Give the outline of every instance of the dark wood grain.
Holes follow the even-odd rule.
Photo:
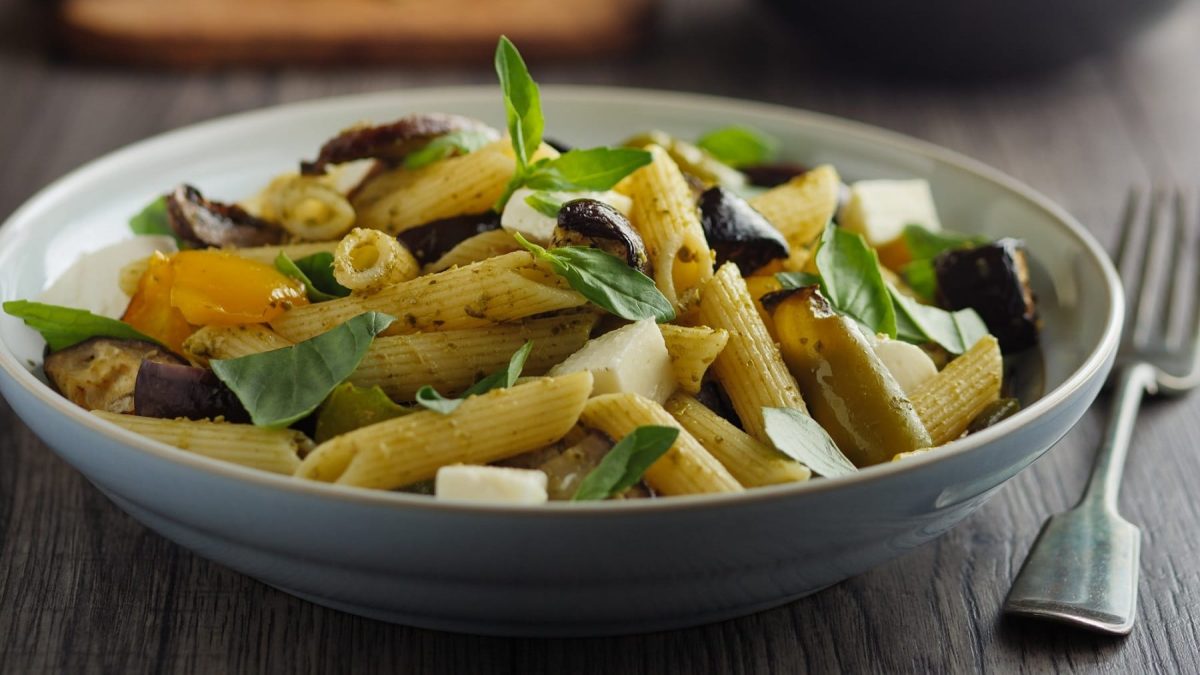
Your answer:
[[[1070,505],[1079,493],[1104,417],[1094,410],[1058,447],[1012,482],[970,519],[931,545],[808,599],[745,618],[686,631],[597,640],[508,640],[444,634],[374,622],[311,605],[192,555],[133,522],[42,445],[2,402],[0,406],[0,670],[8,672],[418,672],[473,673],[1017,671],[1028,672],[1200,672],[1200,516],[1193,493],[1200,466],[1200,398],[1149,403],[1141,419],[1122,494],[1122,511],[1144,530],[1139,623],[1127,639],[1102,638],[1049,626],[1000,619],[998,607],[1043,518]],[[773,101],[879,124],[954,148],[1006,170],[1063,204],[1110,244],[1123,194],[1131,183],[1200,184],[1200,10],[1189,8],[1121,54],[1099,58],[1039,79],[972,85],[897,84],[839,72],[745,2],[677,0],[664,6],[660,40],[637,55],[605,63],[537,66],[540,79],[694,90]],[[82,162],[144,136],[194,121],[263,105],[327,95],[430,84],[491,81],[488,69],[226,72],[202,75],[122,71],[48,62],[28,21],[32,3],[0,0],[0,213],[7,214],[39,187]]]

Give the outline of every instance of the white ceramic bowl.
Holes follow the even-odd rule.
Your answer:
[[[38,375],[41,339],[12,317],[0,317],[0,391],[36,434],[123,509],[149,527],[200,554],[314,602],[370,617],[437,629],[504,635],[593,635],[649,631],[705,623],[778,605],[848,578],[938,536],[982,504],[1001,484],[1039,457],[1070,429],[1099,391],[1115,355],[1123,303],[1115,273],[1100,247],[1069,215],[1026,187],[982,165],[928,144],[853,123],[783,108],[708,97],[618,89],[546,87],[548,134],[578,144],[612,143],[637,130],[660,127],[686,138],[723,124],[756,126],[782,139],[784,156],[808,163],[833,162],[846,177],[924,177],[931,181],[944,223],[958,230],[1026,238],[1034,258],[1034,282],[1044,318],[1045,395],[1010,420],[918,458],[866,469],[851,477],[760,489],[734,496],[505,508],[436,502],[432,498],[298,481],[199,457],[110,426],[54,394]],[[500,99],[495,87],[413,91],[335,99],[269,109],[209,122],[147,140],[90,163],[49,186],[16,212],[0,231],[0,300],[34,297],[79,254],[127,236],[126,218],[164,189],[187,180],[214,197],[238,198],[315,151],[330,134],[360,119],[387,120],[412,111],[452,111],[502,123]]]

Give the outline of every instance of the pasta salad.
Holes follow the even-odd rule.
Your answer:
[[[437,498],[525,504],[721,493],[836,476],[923,453],[1001,420],[1020,406],[1005,394],[1003,355],[1035,347],[1040,327],[1021,241],[960,235],[942,228],[928,183],[922,180],[862,180],[846,186],[833,165],[806,167],[775,160],[778,143],[764,132],[737,126],[716,129],[690,141],[657,130],[638,133],[611,147],[572,148],[547,138],[538,87],[513,44],[502,37],[494,57],[507,119],[504,131],[455,114],[415,114],[381,125],[362,124],[338,133],[306,161],[240,203],[217,202],[190,185],[176,186],[131,219],[132,238],[82,258],[38,299],[2,305],[46,338],[45,376],[56,391],[109,423],[197,454],[312,481],[431,494]]]

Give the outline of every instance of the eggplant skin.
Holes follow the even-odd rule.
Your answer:
[[[166,197],[170,227],[181,240],[200,247],[247,247],[273,245],[282,242],[285,234],[284,230],[273,223],[256,217],[235,205],[209,201],[194,187],[185,184],[179,186]]]
[[[606,203],[593,199],[581,198],[569,201],[563,204],[557,216],[557,223],[550,242],[552,247],[581,246],[597,248],[624,260],[626,264],[645,273],[649,273],[649,259],[643,239],[621,212]]]
[[[741,172],[746,175],[751,184],[760,187],[770,188],[782,185],[796,177],[802,175],[808,171],[809,167],[794,163],[780,162],[745,166],[740,168]]]
[[[159,346],[149,342],[106,338],[94,338],[46,356],[43,367],[51,384],[61,395],[87,410],[102,410],[119,414],[132,413],[135,407],[135,385],[138,374],[144,363],[169,364],[183,364],[183,360]]]
[[[250,422],[250,416],[234,393],[208,369],[173,363],[160,363],[148,361],[142,364],[137,374],[134,392],[134,413],[140,416],[173,419],[179,418],[196,419],[215,419],[222,417],[229,422]]]
[[[1039,319],[1034,295],[1029,283],[1027,260],[1022,241],[1011,238],[1005,238],[986,245],[942,252],[933,260],[937,280],[939,304],[949,310],[972,308],[980,315],[990,332],[997,338],[1004,353],[1017,352],[1037,345],[1039,340]]]
[[[462,215],[434,221],[403,231],[397,235],[397,239],[423,264],[435,261],[463,241],[476,235],[500,228],[500,215],[493,210],[481,213]]]
[[[491,131],[491,127],[477,120],[463,116],[443,113],[425,113],[410,115],[390,123],[381,125],[353,127],[341,132],[322,146],[316,159],[300,163],[301,173],[305,175],[322,175],[328,165],[373,158],[391,163],[400,162],[410,153],[422,148],[433,139],[453,132],[469,130]]]
[[[748,275],[774,259],[787,258],[790,251],[788,243],[784,236],[747,202],[732,191],[721,187],[714,187],[705,191],[700,197],[701,221],[706,238],[716,254],[716,264],[718,268],[727,261],[733,261],[744,275]]]

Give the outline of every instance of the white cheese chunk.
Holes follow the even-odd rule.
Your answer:
[[[88,310],[95,314],[119,319],[128,305],[129,298],[119,287],[119,271],[127,264],[148,257],[158,250],[168,254],[177,250],[174,239],[166,236],[137,236],[83,255],[47,289],[38,298],[40,302]]]
[[[852,184],[850,198],[839,214],[839,224],[851,231],[862,234],[871,246],[878,247],[892,242],[901,236],[906,225],[915,224],[935,232],[941,229],[929,183],[922,179],[909,180],[864,180]]]
[[[515,191],[507,203],[501,216],[501,227],[508,231],[517,232],[532,242],[544,245],[549,242],[557,223],[556,218],[547,216],[528,204],[526,198],[535,192],[527,188],[521,188]],[[590,198],[606,203],[628,217],[632,207],[632,201],[629,197],[613,191],[605,192],[547,192],[548,196],[557,201],[564,202],[580,198]]]
[[[435,476],[435,497],[439,499],[450,499],[485,502],[519,504],[539,504],[548,501],[547,476],[543,471],[491,466],[465,465],[442,466]]]
[[[551,376],[590,370],[594,379],[592,395],[614,393],[635,393],[662,403],[673,393],[677,385],[671,366],[670,357],[660,330],[653,319],[644,319],[588,341],[584,346],[550,371]]]
[[[875,341],[873,346],[875,353],[897,382],[906,395],[910,395],[922,384],[937,374],[937,369],[931,358],[919,346],[896,340],[892,340],[885,337]]]

